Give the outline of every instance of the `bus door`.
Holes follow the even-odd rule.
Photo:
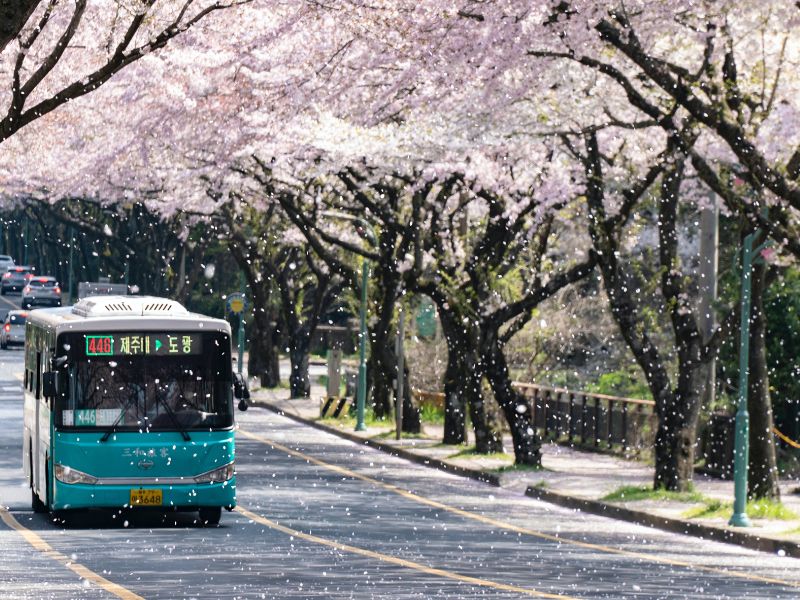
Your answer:
[[[31,390],[33,395],[35,408],[33,437],[34,441],[33,446],[33,479],[38,492],[45,489],[43,483],[44,481],[41,466],[43,463],[43,457],[41,435],[41,375],[42,359],[41,352],[38,347],[35,347],[35,370],[32,374]]]

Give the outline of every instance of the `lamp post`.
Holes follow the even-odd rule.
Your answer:
[[[729,525],[740,527],[750,527],[751,523],[746,513],[747,478],[749,454],[749,414],[747,409],[748,387],[750,301],[754,232],[744,237],[742,253],[741,310],[740,326],[739,379],[738,402],[735,424],[734,483],[734,505],[733,514],[729,521]]]
[[[758,260],[758,256],[770,243],[766,241],[754,249],[753,244],[760,230],[756,230],[744,237],[742,252],[741,319],[740,317],[739,384],[735,431],[734,478],[734,503],[733,514],[727,524],[738,527],[748,527],[752,525],[746,513],[747,481],[749,462],[749,413],[747,409],[748,399],[749,358],[752,265]]]
[[[358,381],[356,400],[356,424],[355,431],[365,431],[365,413],[367,378],[366,351],[367,339],[366,314],[367,310],[367,292],[369,273],[369,264],[366,257],[362,257],[362,263],[361,294],[359,316],[359,358]],[[376,240],[368,224],[364,219],[345,213],[334,211],[321,211],[320,215],[351,221],[357,224],[359,235],[366,238],[371,245],[376,245]]]

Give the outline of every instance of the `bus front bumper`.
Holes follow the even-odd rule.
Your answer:
[[[196,509],[200,507],[217,507],[232,508],[236,506],[236,486],[235,477],[222,483],[198,483],[154,485],[112,485],[68,484],[55,480],[51,509],[62,510],[96,508],[137,508],[142,507],[167,510],[180,509]]]

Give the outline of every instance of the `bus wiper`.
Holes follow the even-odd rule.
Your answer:
[[[181,434],[185,442],[186,441],[192,441],[188,433],[185,428],[181,426],[179,420],[167,403],[161,396],[157,394],[158,401],[163,405],[170,419],[176,428]]]
[[[129,408],[131,407],[136,397],[135,395],[131,395],[117,418],[114,422],[109,430],[104,433],[100,440],[102,442],[106,442],[109,438],[116,430],[116,428]]]

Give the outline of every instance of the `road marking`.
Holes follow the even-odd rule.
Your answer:
[[[20,524],[7,509],[0,507],[0,518],[10,527],[18,532],[32,547],[46,556],[62,564],[84,579],[94,583],[106,591],[120,598],[127,600],[144,600],[142,597],[119,585],[108,580],[52,548],[48,543],[37,534]]]
[[[21,388],[18,386],[4,386],[1,388],[3,392],[20,392]]]
[[[19,310],[20,308],[19,306],[14,303],[3,296],[0,296],[0,300],[8,306],[10,307],[10,310]]]
[[[235,510],[250,519],[266,526],[294,537],[342,551],[359,555],[411,569],[428,574],[495,589],[520,593],[529,596],[565,600],[574,600],[569,596],[548,593],[536,590],[459,574],[454,572],[427,566],[408,560],[341,543],[286,527],[241,507],[236,507]]]
[[[492,526],[517,533],[564,544],[671,566],[680,567],[736,578],[796,588],[800,588],[800,583],[787,581],[738,571],[693,564],[688,562],[651,555],[562,537],[515,525],[454,507],[403,489],[399,487],[336,465],[331,464],[283,445],[262,436],[239,429],[237,431],[246,437],[264,443],[288,454],[340,474],[370,483],[418,503],[426,505]]]

